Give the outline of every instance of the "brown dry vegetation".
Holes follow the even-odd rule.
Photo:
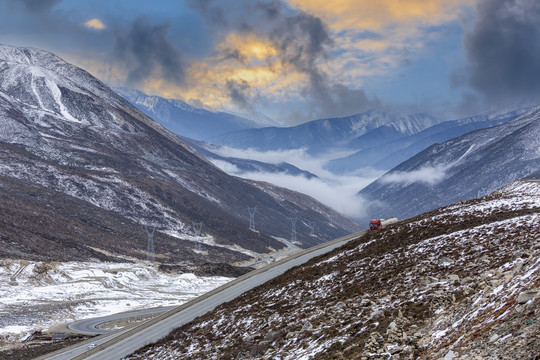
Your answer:
[[[312,353],[314,359],[388,359],[387,355],[371,355],[378,349],[391,349],[388,355],[395,359],[442,358],[451,348],[462,360],[482,356],[487,359],[510,358],[534,359],[540,348],[538,320],[540,314],[539,299],[525,307],[515,302],[520,292],[539,287],[538,274],[534,274],[532,281],[524,281],[521,277],[537,263],[540,256],[540,231],[530,219],[538,219],[540,207],[534,204],[503,205],[477,211],[475,206],[505,198],[501,193],[434,211],[367,235],[276,278],[180,328],[158,343],[142,349],[129,359],[145,359],[149,357],[185,359],[291,359],[300,354]],[[511,335],[502,343],[489,341],[494,334]],[[460,214],[459,208],[470,210],[466,215]],[[317,351],[312,350],[322,344],[327,344]]]

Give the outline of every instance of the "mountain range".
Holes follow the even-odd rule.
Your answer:
[[[394,139],[383,136],[377,136],[377,129],[355,140],[355,145],[361,149],[353,154],[343,158],[331,160],[326,167],[331,171],[337,173],[351,172],[366,167],[372,167],[378,169],[390,169],[405,161],[431,145],[451,139],[472,131],[498,125],[506,122],[525,112],[528,108],[519,108],[515,110],[491,112],[461,119],[440,122],[423,130],[413,134]]]
[[[98,259],[116,261],[154,256],[159,261],[165,263],[233,262],[284,247],[275,237],[289,238],[291,234],[290,216],[297,216],[298,245],[306,247],[358,230],[357,224],[308,197],[261,183],[249,182],[227,175],[199,155],[177,136],[144,114],[93,76],[50,53],[32,48],[20,48],[1,45],[0,50],[0,173],[0,191],[4,200],[0,206],[0,256],[47,260],[79,260]],[[248,207],[257,207],[256,232],[249,229]],[[309,234],[308,221],[317,223],[318,232],[315,237]],[[201,235],[195,231],[194,223],[203,225]],[[152,243],[149,232],[156,228],[156,236]]]
[[[378,143],[382,140],[389,141],[414,134],[441,121],[428,114],[401,114],[382,109],[374,109],[367,112],[346,117],[316,120],[292,127],[269,127],[254,129],[249,129],[237,131],[212,138],[208,142],[220,145],[243,149],[253,149],[258,151],[285,150],[305,148],[312,154],[316,154],[336,148],[356,149]]]
[[[324,164],[324,168],[336,174],[362,173],[364,169],[389,170],[433,144],[440,143],[472,131],[502,124],[526,112],[529,108],[519,108],[514,110],[491,112],[461,119],[444,121],[427,114],[404,114],[382,109],[375,109],[349,117],[317,120],[293,127],[271,127],[241,130],[222,135],[208,140],[214,144],[240,149],[251,149],[263,152],[267,151],[286,150],[303,148],[309,153],[316,156],[338,150],[348,152],[347,156],[330,159]]]
[[[261,152],[303,148],[314,157],[336,150],[351,151],[349,156],[328,160],[323,167],[335,174],[358,173],[367,168],[391,171],[358,193],[367,203],[366,215],[357,217],[358,223],[366,223],[371,218],[380,218],[393,216],[408,217],[460,200],[484,195],[513,181],[539,170],[538,157],[535,151],[538,147],[536,111],[534,107],[521,107],[513,110],[495,111],[455,120],[443,121],[427,114],[401,114],[391,110],[374,109],[364,113],[342,118],[316,120],[293,127],[268,127],[239,130],[211,138],[209,143],[185,139],[202,155],[232,173],[237,174],[257,172],[301,176],[309,179],[318,176],[285,162],[278,164],[268,164],[258,161],[223,156],[226,151],[215,151],[223,146],[238,149],[249,149]],[[520,132],[515,132],[517,124],[530,124]],[[533,144],[527,147],[523,143]]]
[[[221,146],[186,138],[182,139],[201,155],[215,164],[221,164],[224,168],[233,167],[232,171],[226,171],[229,173],[244,173],[257,172],[269,174],[276,174],[298,176],[302,176],[308,179],[316,178],[318,176],[308,171],[303,170],[285,161],[275,164],[254,160],[228,156],[219,155],[218,152],[222,151]]]
[[[496,190],[515,180],[537,173],[540,169],[540,107],[535,107],[503,124],[484,129],[474,131],[439,144],[435,144],[395,167],[380,178],[360,191],[359,195],[368,200],[371,217],[378,218],[397,216],[401,218],[413,216],[459,200],[465,200],[483,196]]]

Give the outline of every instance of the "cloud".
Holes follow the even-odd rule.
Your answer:
[[[84,25],[85,27],[98,30],[102,30],[106,28],[106,26],[98,19],[94,18],[85,22]]]
[[[289,125],[319,118],[346,116],[382,105],[377,94],[365,90],[366,82],[373,82],[389,74],[397,75],[398,69],[415,60],[416,53],[430,38],[431,28],[458,18],[460,6],[471,0],[411,0],[399,2],[391,0],[371,1],[357,0],[328,2],[316,0],[190,0],[191,10],[179,5],[182,14],[144,13],[127,2],[115,2],[96,10],[90,5],[75,5],[65,2],[59,7],[60,0],[8,0],[0,5],[0,12],[13,12],[0,22],[1,38],[10,40],[11,29],[16,28],[31,40],[26,42],[9,41],[15,44],[37,46],[48,49],[85,68],[109,84],[135,87],[147,93],[184,100],[193,105],[250,116],[257,113],[265,113],[280,123]],[[86,31],[90,28],[103,31]],[[115,17],[115,10],[122,14]]]
[[[537,97],[540,93],[540,3],[536,0],[486,0],[478,2],[477,9],[477,14],[473,27],[465,34],[464,43],[468,63],[466,69],[468,77],[467,82],[470,87],[486,97],[492,103],[508,100],[513,101],[517,99],[522,100],[532,97]]]
[[[374,1],[368,0],[339,0],[330,2],[323,0],[285,0],[292,6],[322,19],[328,26],[332,34],[339,34],[337,47],[346,58],[344,63],[342,59],[337,58],[334,66],[341,68],[353,65],[357,68],[362,68],[360,73],[365,75],[366,69],[375,75],[388,73],[404,63],[411,62],[410,57],[432,39],[429,34],[435,27],[458,19],[464,7],[470,6],[470,0],[409,0],[405,1],[385,0]],[[354,76],[351,80],[356,81],[361,78]]]
[[[213,34],[222,34],[216,36],[216,52],[191,68],[192,78],[199,80],[191,82],[202,89],[211,89],[214,93],[213,100],[224,105],[228,100],[241,109],[255,110],[258,101],[265,103],[301,102],[309,111],[290,110],[286,107],[282,108],[281,115],[296,123],[315,118],[342,116],[363,111],[381,104],[375,96],[371,100],[363,90],[336,80],[334,70],[327,67],[331,50],[335,44],[327,25],[321,18],[304,11],[291,12],[278,1],[261,2],[241,1],[232,2],[207,0],[190,2],[191,6],[205,18]],[[196,91],[190,90],[190,96],[197,96],[198,101],[204,101]]]
[[[211,150],[225,157],[233,157],[254,160],[272,164],[278,164],[285,161],[296,166],[302,170],[306,170],[318,176],[310,179],[305,177],[272,173],[254,172],[243,172],[235,166],[225,161],[220,160],[211,162],[229,174],[253,180],[264,181],[309,195],[324,204],[352,218],[359,218],[365,215],[366,204],[362,198],[357,195],[358,191],[379,177],[383,172],[370,169],[364,169],[357,172],[358,174],[336,175],[324,169],[324,165],[331,159],[342,157],[348,154],[342,151],[326,154],[320,157],[313,157],[308,154],[305,149],[297,149],[282,151],[259,152],[251,149],[245,150],[224,147],[217,150]]]
[[[330,2],[323,0],[286,0],[293,6],[325,19],[330,23],[331,27],[339,31],[346,29],[359,29],[377,32],[395,27],[404,28],[408,26],[422,26],[439,24],[456,18],[459,7],[470,2],[469,0],[408,0],[404,1],[386,0],[371,1],[367,0],[338,0]]]
[[[115,46],[115,57],[122,60],[124,66],[127,66],[128,72],[127,83],[131,86],[138,86],[145,87],[145,84],[152,83],[155,79],[159,79],[161,83],[172,83],[178,85],[182,85],[185,70],[180,53],[167,37],[167,33],[170,26],[168,23],[153,25],[149,21],[142,18],[137,18],[126,32],[117,35]]]
[[[247,81],[241,81],[227,80],[226,83],[227,93],[232,101],[240,108],[244,110],[253,111],[254,109],[251,103],[249,98],[249,94],[250,86]]]
[[[345,183],[343,184],[330,184],[322,180],[314,178],[308,179],[302,176],[293,176],[289,175],[254,172],[252,173],[244,173],[237,175],[245,178],[253,180],[266,182],[311,196],[315,199],[341,213],[352,218],[359,218],[365,215],[366,207],[366,203],[357,193],[359,189],[357,184],[355,185]]]
[[[435,185],[443,180],[446,176],[446,171],[448,168],[448,166],[440,166],[436,167],[425,167],[414,171],[406,172],[401,172],[397,171],[386,174],[379,179],[383,183],[396,183],[405,185],[409,185],[413,183],[423,183],[427,185]]]

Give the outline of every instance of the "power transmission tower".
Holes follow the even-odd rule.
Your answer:
[[[250,216],[250,230],[255,230],[255,227],[254,216],[257,209],[257,207],[253,207],[253,208],[248,207],[248,211]]]
[[[315,222],[311,221],[308,221],[308,225],[310,229],[310,236],[315,236],[315,231],[314,233],[315,226]]]
[[[292,226],[291,237],[291,242],[296,242],[296,223],[298,219],[299,218],[295,216],[290,218]]]
[[[147,260],[149,260],[153,262],[155,261],[154,239],[155,225],[152,230],[153,231],[149,231],[147,225],[144,226],[145,230],[147,234],[148,239],[147,252]]]
[[[197,222],[192,222],[193,229],[195,234],[196,248],[197,250],[201,251],[202,249],[201,243],[199,240],[200,235],[203,223],[204,222],[195,223]]]

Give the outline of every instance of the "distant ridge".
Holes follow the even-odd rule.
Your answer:
[[[389,216],[408,217],[461,200],[465,200],[483,196],[500,188],[513,181],[536,174],[540,171],[540,107],[535,107],[507,122],[493,127],[474,131],[439,144],[435,144],[402,163],[359,192],[369,203],[371,217],[382,217]]]
[[[275,123],[269,119],[265,118],[259,121],[254,121],[231,114],[223,112],[213,112],[203,109],[193,107],[183,101],[175,99],[167,99],[153,95],[147,95],[138,90],[122,87],[115,87],[112,89],[125,98],[144,113],[160,123],[173,132],[184,137],[191,138],[197,140],[204,140],[227,133],[244,129],[271,125]]]

